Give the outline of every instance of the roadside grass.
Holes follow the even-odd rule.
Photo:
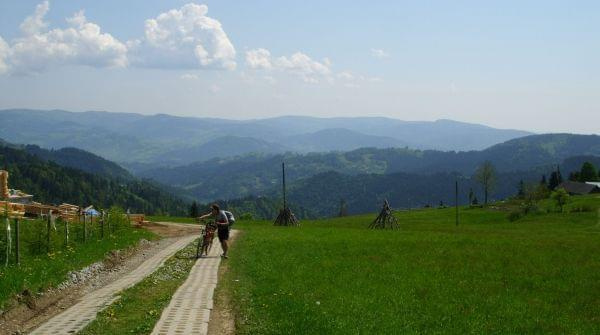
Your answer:
[[[199,224],[197,223],[195,218],[188,217],[166,216],[148,216],[147,215],[146,220],[153,222],[171,222],[180,223]]]
[[[302,222],[300,228],[273,227],[271,222],[239,223],[236,228],[244,231],[230,252],[229,268],[218,289],[230,292],[235,310],[237,334],[348,334],[435,333],[556,333],[600,333],[600,218],[600,196],[572,197],[564,213],[559,213],[549,200],[539,205],[549,211],[524,217],[509,223],[506,210],[498,209],[460,208],[460,226],[455,225],[454,208],[419,210],[396,213],[402,229],[395,231],[374,231],[366,228],[376,215],[370,215]],[[584,207],[584,211],[568,211]]]
[[[184,282],[196,260],[195,255],[197,241],[194,241],[166,261],[164,265],[136,285],[120,293],[120,299],[98,314],[97,318],[78,334],[88,335],[93,334],[105,334],[109,335],[120,334],[147,334],[151,333],[163,310],[169,303],[172,296],[180,285]]]
[[[20,226],[21,246],[21,262],[20,266],[15,265],[14,236],[12,243],[13,251],[9,258],[9,266],[5,268],[6,253],[6,227],[4,219],[0,219],[0,248],[3,254],[0,269],[0,309],[6,309],[12,298],[26,290],[33,295],[51,287],[55,287],[67,279],[67,274],[71,271],[81,269],[95,262],[103,260],[110,250],[123,249],[135,246],[140,239],[152,240],[158,238],[155,234],[145,230],[137,229],[125,224],[113,225],[111,230],[106,227],[104,238],[101,237],[101,229],[98,224],[88,225],[88,234],[85,244],[83,240],[83,224],[69,224],[69,245],[64,244],[64,223],[56,221],[56,230],[51,229],[50,247],[48,249],[46,222],[42,220],[30,220],[21,222]],[[11,220],[11,229],[14,234],[14,224]]]

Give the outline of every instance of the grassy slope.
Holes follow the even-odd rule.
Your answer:
[[[125,226],[118,227],[112,234],[106,229],[104,239],[100,238],[100,229],[98,225],[88,226],[89,237],[86,243],[82,243],[83,229],[81,224],[73,224],[69,225],[70,233],[70,242],[68,247],[64,247],[64,224],[56,222],[57,231],[51,233],[51,250],[47,253],[46,234],[38,235],[40,231],[45,232],[46,223],[42,221],[26,221],[21,224],[21,266],[14,265],[14,252],[11,257],[9,267],[4,267],[4,256],[0,273],[0,308],[4,308],[10,298],[26,289],[33,293],[39,292],[59,284],[67,279],[67,272],[74,270],[78,270],[103,259],[110,250],[123,249],[136,245],[140,239],[155,239],[157,236],[148,231]],[[3,234],[6,230],[3,217],[0,221],[0,230]],[[5,253],[5,236],[2,236],[1,250]],[[14,225],[11,221],[11,225],[14,232]]]
[[[238,333],[282,334],[415,333],[600,333],[600,271],[600,222],[597,211],[600,197],[577,198],[571,206],[578,206],[585,203],[597,209],[589,212],[564,214],[552,213],[526,217],[514,223],[508,223],[506,212],[478,209],[461,210],[462,225],[454,227],[454,209],[413,211],[398,214],[402,227],[400,231],[370,231],[365,228],[374,216],[365,216],[319,221],[304,221],[302,228],[276,228],[267,223],[239,224],[237,228],[245,230],[230,253],[230,269],[218,289],[231,291],[237,311]]]

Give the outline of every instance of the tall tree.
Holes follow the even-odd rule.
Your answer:
[[[344,217],[348,215],[347,208],[347,204],[345,200],[343,199],[341,199],[340,203],[340,207],[338,216],[340,217]]]
[[[523,198],[525,195],[525,185],[523,180],[520,180],[518,188],[518,192],[517,196],[520,198]]]
[[[550,176],[550,177],[548,185],[549,190],[555,190],[558,186],[560,184],[559,180],[559,176],[557,171],[553,171]]]
[[[541,178],[540,184],[547,187],[548,183],[547,182],[546,175],[542,175],[542,180]]]
[[[563,178],[560,170],[560,166],[558,164],[557,166],[557,172],[558,178],[558,182],[559,186],[563,181]]]
[[[582,166],[580,173],[580,180],[581,182],[594,181],[598,181],[598,173],[596,169],[593,164],[589,162],[585,162]]]
[[[191,206],[190,209],[190,217],[195,218],[199,216],[199,210],[198,205],[196,201],[194,201]]]
[[[484,205],[488,204],[489,195],[490,195],[494,188],[496,183],[496,171],[494,165],[489,161],[485,161],[477,170],[475,173],[475,178],[482,186],[484,193]]]

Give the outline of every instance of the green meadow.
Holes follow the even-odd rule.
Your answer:
[[[218,289],[228,291],[232,298],[238,332],[242,334],[365,334],[432,333],[474,334],[489,333],[568,333],[589,334],[600,333],[600,196],[572,198],[562,214],[548,201],[542,204],[541,211],[511,222],[507,219],[511,204],[499,204],[486,209],[460,208],[460,224],[456,226],[454,208],[418,210],[396,213],[402,229],[394,231],[370,230],[366,228],[376,215],[370,215],[302,222],[299,228],[273,227],[270,222],[237,223],[236,228],[242,231],[230,252],[229,267]]]

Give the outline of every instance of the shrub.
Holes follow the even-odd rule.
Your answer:
[[[524,216],[524,213],[520,210],[513,210],[507,215],[507,219],[511,222],[514,222],[518,220]]]
[[[240,216],[240,221],[252,221],[254,219],[252,213],[245,213]]]

